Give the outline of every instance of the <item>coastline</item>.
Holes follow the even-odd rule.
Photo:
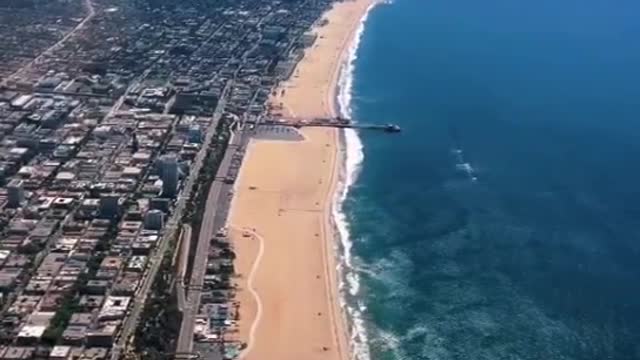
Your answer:
[[[359,360],[370,360],[368,339],[361,312],[365,306],[354,299],[358,294],[360,285],[359,277],[351,262],[351,252],[352,244],[348,224],[343,206],[351,187],[357,179],[364,158],[362,142],[356,129],[336,129],[339,159],[335,170],[338,174],[332,184],[330,207],[326,214],[326,225],[328,233],[324,240],[330,253],[328,264],[332,270],[334,281],[331,287],[335,293],[334,299],[336,299],[335,312],[344,325],[344,335],[348,337],[348,350],[350,359]],[[353,81],[358,51],[370,12],[383,1],[378,0],[369,0],[358,21],[354,23],[349,37],[343,45],[340,57],[340,65],[336,67],[331,87],[333,90],[327,102],[329,106],[327,112],[334,116],[338,116],[354,120],[351,104],[353,92]]]
[[[355,339],[352,321],[353,313],[345,308],[342,262],[350,256],[338,252],[348,251],[337,215],[353,177],[348,166],[347,135],[341,129],[301,129],[305,140],[298,142],[252,139],[240,172],[229,220],[229,224],[238,257],[236,264],[240,274],[238,298],[241,311],[239,338],[249,345],[242,355],[244,359],[263,358],[308,358],[344,360],[363,357],[351,352],[362,352],[362,345],[350,344]],[[329,24],[312,29],[319,34],[316,44],[306,50],[291,79],[283,84],[276,93],[286,90],[285,96],[274,96],[271,102],[280,102],[290,115],[307,117],[347,115],[344,102],[339,98],[346,91],[350,93],[352,84],[345,82],[346,71],[352,71],[352,63],[367,14],[376,3],[371,0],[356,0],[337,3],[322,17],[329,19]],[[283,283],[274,278],[291,269],[299,273],[292,282],[310,270],[318,280],[323,279],[323,299],[316,299],[318,294],[317,283],[311,292],[300,297],[300,301],[290,304],[290,311],[309,311],[312,296],[320,309],[327,310],[317,312],[316,326],[309,324],[310,330],[286,326],[289,320],[283,313],[282,295],[294,298],[300,295],[297,290],[283,288]],[[273,229],[275,220],[282,226],[290,226],[292,231],[316,241],[297,252],[292,241],[300,241],[297,236]],[[259,178],[269,170],[269,162],[277,163],[281,161],[290,162],[289,169],[268,179]],[[282,263],[287,254],[305,256],[302,266]],[[319,177],[312,189],[308,180],[294,179],[302,174],[307,178],[315,175]],[[286,336],[284,347],[278,346],[279,342],[264,337]],[[310,166],[313,158],[322,164],[312,176]],[[277,254],[269,249],[281,246],[285,254]],[[250,203],[266,204],[265,208],[256,210]],[[300,346],[286,344],[293,335]],[[274,239],[281,236],[292,238],[281,243]],[[306,211],[305,215],[293,214],[301,210]],[[308,225],[297,228],[299,221]],[[264,186],[271,189],[260,194]],[[296,183],[285,186],[292,178]],[[322,253],[319,259],[315,251]]]

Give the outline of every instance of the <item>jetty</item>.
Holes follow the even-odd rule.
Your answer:
[[[390,123],[384,124],[378,124],[354,122],[349,119],[340,117],[333,117],[329,118],[313,118],[309,119],[301,118],[289,118],[267,119],[260,124],[265,125],[270,125],[289,126],[298,128],[305,127],[324,127],[347,128],[384,131],[390,133],[397,133],[401,132],[401,127],[395,124]]]

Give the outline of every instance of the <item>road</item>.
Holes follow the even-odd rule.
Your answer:
[[[239,148],[245,148],[250,135],[242,132],[232,134],[228,147],[209,190],[209,191],[198,238],[198,242],[189,284],[187,291],[187,300],[177,346],[176,353],[192,353],[195,322],[199,310],[203,284],[206,271],[210,240],[221,227],[225,224],[230,203],[230,194],[233,185],[224,182],[233,164],[233,158]]]
[[[179,310],[183,313],[186,300],[185,294],[184,283],[184,278],[186,271],[190,246],[192,235],[192,228],[190,224],[183,224],[183,231],[181,235],[180,248],[178,252],[177,271],[177,277],[176,275],[177,285],[176,290]]]
[[[0,86],[4,86],[9,80],[18,75],[60,46],[84,27],[86,23],[92,19],[95,15],[95,10],[93,4],[91,0],[84,0],[85,6],[88,12],[87,16],[60,40],[45,50],[39,55],[28,63],[3,80]]]
[[[137,326],[141,314],[149,291],[161,264],[164,255],[179,226],[185,206],[204,161],[207,151],[215,133],[226,103],[226,89],[212,117],[212,123],[207,130],[203,144],[194,161],[182,191],[181,192],[166,228],[165,232],[159,242],[156,250],[151,257],[149,268],[145,274],[142,284],[136,294],[130,315],[125,320],[122,330],[116,343],[112,349],[111,356],[111,360],[118,360],[123,350],[125,349],[131,335]]]

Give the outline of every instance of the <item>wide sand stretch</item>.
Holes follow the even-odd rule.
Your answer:
[[[253,360],[349,359],[348,335],[339,307],[333,231],[330,221],[331,207],[341,164],[339,137],[337,130],[327,128],[303,129],[305,141],[282,141],[252,140],[248,148],[238,181],[229,220],[229,226],[237,254],[236,268],[240,275],[240,338],[249,344],[242,357]],[[281,103],[289,115],[299,117],[327,116],[334,114],[334,98],[339,69],[361,19],[372,0],[356,0],[337,3],[325,16],[330,23],[315,30],[320,35],[313,47],[307,50],[292,79],[282,86],[286,91],[284,96],[272,99],[273,104]]]

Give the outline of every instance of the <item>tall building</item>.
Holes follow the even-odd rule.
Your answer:
[[[150,209],[159,210],[160,210],[164,212],[168,212],[170,207],[170,200],[165,198],[152,198],[150,202]]]
[[[144,220],[144,225],[145,229],[152,230],[161,230],[163,226],[164,218],[164,213],[159,210],[149,210],[146,214]]]
[[[20,207],[24,200],[24,195],[23,180],[17,179],[12,179],[7,186],[8,200],[8,206],[12,208],[16,208]]]
[[[189,142],[198,144],[202,142],[202,138],[203,136],[201,128],[199,125],[192,125],[189,129],[188,134]]]
[[[178,162],[175,156],[166,155],[168,156],[163,156],[160,160],[160,175],[163,183],[162,188],[162,197],[172,198],[176,196],[178,187],[179,175]]]
[[[113,218],[117,216],[119,212],[119,203],[120,199],[119,195],[115,194],[104,194],[100,199],[100,207],[99,209],[100,217],[105,218]]]

